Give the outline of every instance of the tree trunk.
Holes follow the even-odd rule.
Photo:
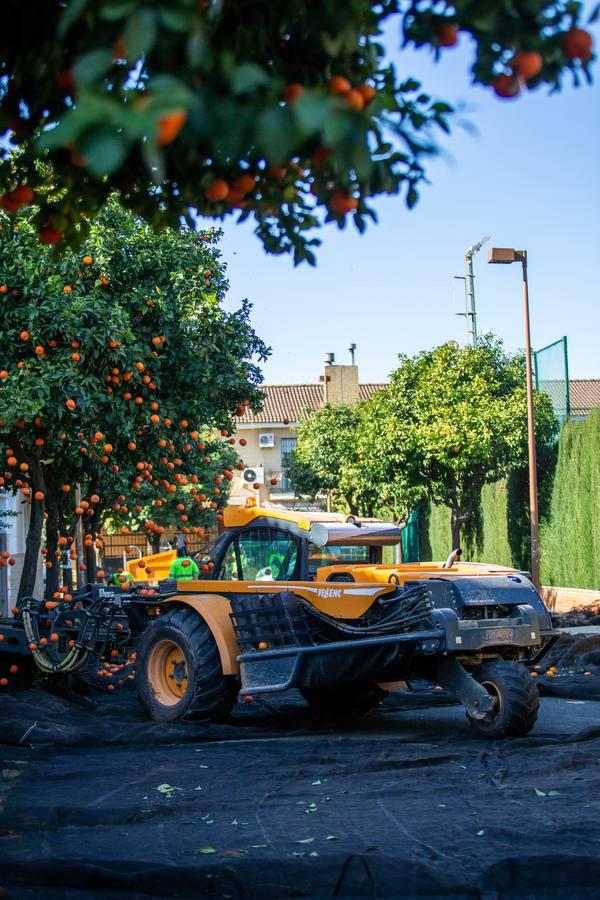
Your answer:
[[[59,591],[60,583],[61,558],[57,557],[59,532],[59,513],[56,498],[47,494],[46,499],[46,510],[47,514],[46,527],[46,544],[47,552],[46,561],[52,563],[52,567],[46,569],[45,595],[46,600],[51,600],[55,592]]]
[[[96,580],[96,573],[97,569],[96,562],[96,557],[94,544],[87,546],[84,541],[84,546],[83,550],[84,554],[84,561],[86,569],[86,579],[88,584],[93,584]],[[88,521],[84,533],[85,538],[90,534],[94,541],[96,536],[93,526]]]
[[[27,536],[23,567],[18,592],[18,599],[33,595],[35,588],[43,525],[44,520],[43,515],[44,509],[43,502],[34,499],[30,508],[31,512]],[[30,480],[32,498],[36,491],[44,491],[45,486],[44,479],[40,464],[36,462],[30,468],[31,479]]]
[[[460,516],[457,509],[453,508],[451,516],[451,551],[460,548],[460,532],[462,521],[464,517]]]
[[[156,554],[160,552],[160,546],[161,536],[153,533],[148,535],[147,534],[147,538],[151,548],[153,554]]]

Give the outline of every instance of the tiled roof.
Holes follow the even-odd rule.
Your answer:
[[[238,424],[284,423],[297,422],[306,417],[307,410],[319,409],[323,404],[323,384],[264,385],[261,389],[264,395],[263,409],[257,413],[247,410],[244,416],[237,418]],[[571,379],[570,384],[570,404],[573,415],[584,415],[589,413],[592,408],[600,407],[600,379]],[[546,381],[540,385],[552,398],[557,406],[564,402],[558,382]],[[384,388],[386,384],[359,384],[360,399],[365,400],[378,390]]]
[[[261,388],[264,395],[263,409],[255,414],[250,410],[236,420],[240,424],[280,423],[297,422],[306,417],[307,410],[314,410],[323,406],[323,384],[298,384],[294,385],[266,385]],[[359,389],[360,399],[365,401],[374,391],[384,388],[384,384],[360,384]]]
[[[572,414],[588,414],[592,409],[600,407],[600,379],[572,379],[570,382],[570,403]]]

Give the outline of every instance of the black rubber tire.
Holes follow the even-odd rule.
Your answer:
[[[537,687],[528,670],[521,664],[504,660],[497,660],[481,664],[471,673],[478,682],[485,685],[490,693],[496,696],[499,705],[494,713],[481,720],[466,715],[472,727],[479,734],[496,739],[507,737],[521,737],[529,733],[537,720],[539,712],[539,695]]]
[[[387,692],[374,683],[364,685],[347,685],[338,687],[316,688],[301,688],[300,692],[317,717],[328,718],[353,718],[365,716],[377,707],[387,695]]]
[[[146,713],[151,719],[162,722],[172,722],[184,720],[216,721],[225,719],[229,713],[237,695],[237,689],[232,690],[231,680],[223,675],[219,652],[211,630],[202,617],[194,609],[182,607],[173,609],[158,618],[144,630],[138,646],[136,666],[136,685],[140,702]],[[187,684],[181,700],[168,705],[159,701],[153,690],[148,670],[148,662],[153,649],[162,641],[169,641],[177,645],[183,655],[187,672]]]

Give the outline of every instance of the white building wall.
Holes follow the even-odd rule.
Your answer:
[[[16,496],[10,493],[0,492],[0,509],[15,512],[17,516],[3,519],[4,529],[0,539],[0,546],[8,551],[15,560],[15,565],[1,570],[0,595],[0,615],[8,616],[16,601],[24,562],[26,538],[30,515],[30,506],[23,502],[23,496],[19,491]],[[40,553],[38,561],[35,593],[38,597],[42,595],[44,587],[44,575],[43,560]]]

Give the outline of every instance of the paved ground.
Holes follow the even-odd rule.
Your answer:
[[[394,696],[372,717],[337,728],[317,726],[298,696],[239,708],[236,725],[178,727],[161,736],[155,725],[144,723],[135,704],[115,710],[102,701],[102,716],[80,713],[58,698],[36,695],[22,721],[24,734],[33,715],[32,747],[0,747],[4,770],[3,810],[0,814],[0,880],[10,898],[109,898],[115,900],[149,897],[457,897],[500,898],[597,897],[600,880],[600,702],[544,698],[538,726],[529,738],[490,743],[473,735],[459,706],[418,706],[443,699]],[[88,729],[100,721],[102,732],[94,736]]]

